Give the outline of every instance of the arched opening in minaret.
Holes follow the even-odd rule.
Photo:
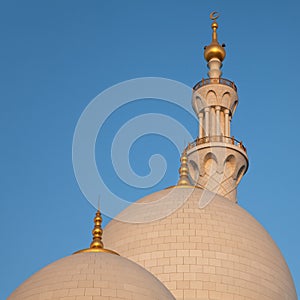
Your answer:
[[[224,162],[224,174],[226,178],[227,178],[233,175],[235,171],[236,167],[236,159],[233,155],[229,155]]]
[[[242,178],[245,172],[246,168],[245,166],[242,166],[239,170],[236,177],[236,185],[238,185]]]
[[[204,160],[204,169],[206,174],[210,176],[211,176],[216,173],[217,169],[218,162],[216,156],[212,153],[207,153]]]

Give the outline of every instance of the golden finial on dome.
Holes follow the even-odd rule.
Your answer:
[[[224,48],[225,46],[224,44],[222,45],[219,44],[217,34],[218,23],[216,21],[219,17],[219,13],[215,11],[210,14],[210,18],[213,22],[211,26],[213,31],[212,36],[212,41],[210,45],[204,47],[205,51],[204,52],[204,57],[208,63],[211,59],[216,58],[220,60],[222,62],[226,56],[226,52]]]
[[[102,228],[102,218],[100,210],[98,209],[95,216],[94,221],[94,228],[92,232],[93,236],[93,240],[91,244],[90,243],[90,248],[80,250],[74,253],[74,254],[81,253],[91,252],[95,253],[100,252],[104,252],[119,255],[119,254],[111,250],[107,249],[105,249],[102,240],[103,231]]]
[[[184,150],[181,156],[180,160],[181,164],[179,169],[179,173],[180,177],[178,181],[177,186],[191,186],[191,183],[188,176],[189,173],[188,168],[188,163],[187,165],[188,159],[186,150]]]

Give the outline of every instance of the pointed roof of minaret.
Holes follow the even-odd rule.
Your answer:
[[[104,252],[119,255],[119,254],[111,250],[107,249],[105,249],[102,240],[103,231],[102,226],[102,218],[100,210],[98,209],[95,216],[94,221],[94,229],[92,230],[93,238],[93,239],[90,245],[90,248],[83,249],[75,252],[74,254],[80,253],[93,252],[95,253],[100,252]]]
[[[214,11],[210,14],[210,18],[213,22],[211,26],[213,31],[212,34],[212,40],[210,45],[204,47],[205,51],[204,52],[204,57],[208,63],[211,59],[216,58],[220,60],[222,62],[226,56],[226,52],[224,48],[225,46],[224,44],[220,45],[218,41],[217,31],[218,25],[217,21],[215,20],[219,18],[219,13],[218,13]]]

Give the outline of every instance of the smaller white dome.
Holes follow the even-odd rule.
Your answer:
[[[63,258],[47,266],[36,273],[28,279],[15,290],[8,299],[11,300],[21,300],[46,299],[50,300],[57,299],[86,299],[99,300],[103,299],[158,300],[176,300],[165,286],[155,277],[149,272],[135,263],[123,257],[116,255],[103,252],[98,253],[81,253]]]

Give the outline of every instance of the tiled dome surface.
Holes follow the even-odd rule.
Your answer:
[[[191,194],[191,189],[185,188],[174,188],[161,191],[142,198],[139,203],[154,203],[163,199],[166,211],[173,211],[168,207],[187,199],[179,209],[162,219],[146,223],[136,224],[126,223],[114,220],[107,225],[104,231],[104,242],[107,247],[136,262],[147,269],[161,280],[173,294],[177,300],[181,299],[190,300],[194,299],[201,300],[216,299],[227,300],[245,299],[262,300],[297,300],[294,284],[287,265],[280,251],[266,230],[248,213],[238,205],[217,195],[205,208],[199,209],[199,201],[203,195],[203,190],[197,188]],[[138,212],[129,206],[121,215],[135,219]],[[149,206],[144,217],[145,220],[156,216],[155,207]]]
[[[52,300],[56,299],[65,300],[151,300],[174,300],[174,298],[161,282],[143,268],[127,259],[116,255],[105,253],[82,253],[63,258],[49,265],[37,272],[16,289],[8,299],[11,300]]]

